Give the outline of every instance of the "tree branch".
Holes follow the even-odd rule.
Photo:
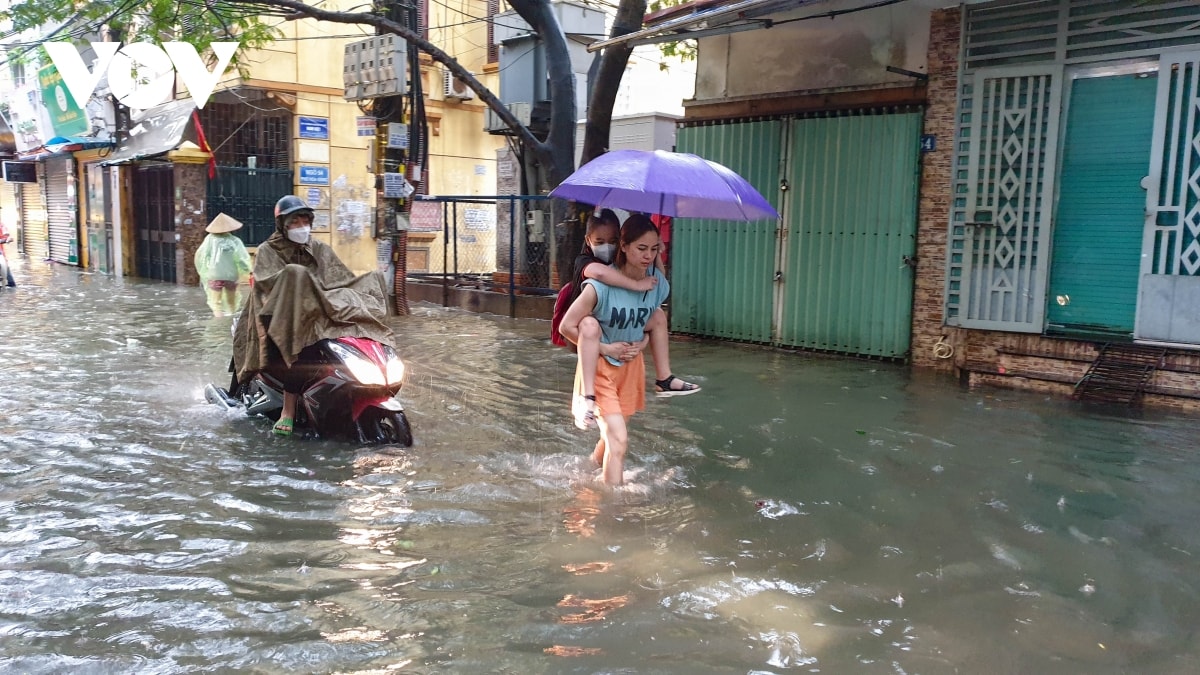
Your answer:
[[[292,15],[286,17],[290,20],[308,18],[335,23],[368,25],[403,38],[412,46],[428,54],[433,60],[442,64],[456,77],[461,80],[508,125],[522,142],[536,153],[546,153],[545,144],[538,140],[487,87],[480,82],[454,58],[404,25],[379,15],[367,12],[346,12],[326,10],[306,4],[298,0],[225,0],[232,5],[271,7],[291,10]]]

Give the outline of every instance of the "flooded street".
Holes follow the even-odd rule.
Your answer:
[[[548,344],[548,324],[418,305],[393,323],[409,373],[402,395],[416,440],[412,448],[371,447],[271,435],[269,424],[204,403],[203,385],[227,382],[230,319],[213,319],[200,289],[87,274],[17,261],[18,289],[0,293],[0,668],[19,673],[356,672],[550,673],[1200,673],[1200,471],[1195,416],[1091,410],[1061,399],[1008,391],[959,389],[950,378],[924,376],[892,364],[822,358],[733,344],[678,341],[671,348],[676,373],[705,387],[695,397],[655,400],[632,423],[627,486],[611,494],[597,488],[588,456],[598,434],[576,430],[567,415],[574,355]]]

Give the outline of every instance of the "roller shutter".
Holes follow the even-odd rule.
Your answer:
[[[49,240],[49,260],[61,263],[77,265],[79,260],[78,251],[78,225],[74,169],[75,161],[71,156],[49,158],[45,161],[46,175],[46,209]]]
[[[45,260],[48,255],[48,243],[46,211],[42,193],[43,165],[38,164],[39,183],[20,183],[20,217],[22,233],[23,253],[33,259],[38,260]]]

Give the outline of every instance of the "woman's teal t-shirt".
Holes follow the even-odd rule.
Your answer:
[[[635,291],[606,285],[594,279],[586,279],[584,285],[591,284],[597,294],[597,303],[591,315],[598,320],[602,330],[601,342],[607,344],[618,342],[637,342],[643,338],[646,324],[654,311],[665,301],[669,294],[669,283],[656,267],[651,269],[659,281],[653,290],[643,292]],[[622,362],[611,357],[605,357],[613,366],[621,366]]]

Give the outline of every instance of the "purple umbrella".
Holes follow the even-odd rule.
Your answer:
[[[743,178],[726,167],[693,154],[662,151],[616,150],[597,157],[576,171],[551,192],[549,196],[596,205],[674,217],[722,219],[744,221],[779,218],[779,214],[761,194]]]

